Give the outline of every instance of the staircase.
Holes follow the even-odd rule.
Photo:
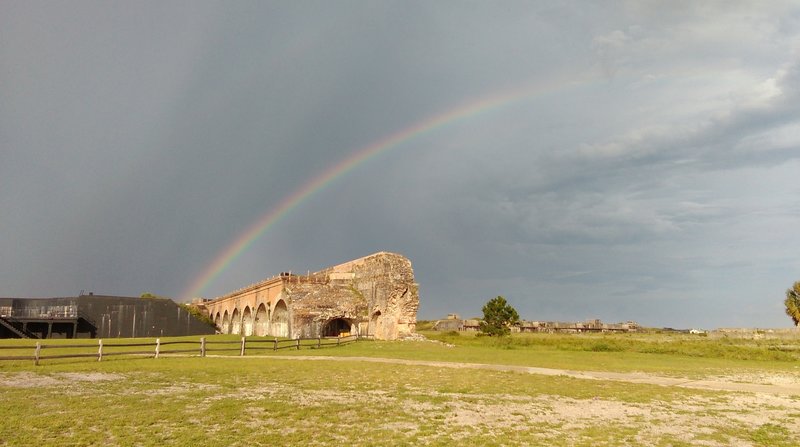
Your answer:
[[[38,339],[38,337],[34,334],[29,331],[25,330],[21,327],[17,327],[10,321],[9,317],[0,317],[0,325],[1,325],[9,329],[12,333],[16,334],[20,338],[27,338]]]

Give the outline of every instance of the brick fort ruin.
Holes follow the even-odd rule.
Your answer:
[[[415,282],[411,262],[400,254],[381,252],[305,275],[284,273],[214,299],[196,304],[207,313],[221,333],[232,334],[298,338],[349,335],[371,336],[377,339],[390,340],[411,336],[415,332],[417,310],[419,306],[418,284]]]

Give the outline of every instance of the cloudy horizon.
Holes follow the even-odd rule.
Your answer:
[[[420,288],[420,319],[435,319],[451,313],[477,317],[485,301],[502,294],[526,320],[632,320],[655,327],[790,327],[783,305],[784,291],[800,278],[800,182],[800,6],[795,2],[655,3],[386,1],[212,2],[61,3],[5,1],[0,10],[0,297],[75,296],[79,291],[128,296],[147,292],[178,298],[248,228],[295,193],[359,151],[440,117],[456,116],[387,148],[331,181],[283,215],[202,290],[209,299],[284,271],[313,271],[380,251],[398,252],[411,259]]]

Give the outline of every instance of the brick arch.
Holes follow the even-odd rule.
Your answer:
[[[353,323],[352,319],[342,317],[330,318],[323,326],[322,336],[328,337],[349,336],[353,330]]]
[[[253,335],[254,323],[254,317],[252,312],[249,306],[246,306],[242,314],[242,327],[241,334],[245,336],[249,336]]]
[[[271,313],[271,322],[270,320],[271,335],[278,337],[289,337],[290,332],[289,321],[289,310],[285,300],[279,298],[276,302]]]
[[[214,319],[213,321],[216,328],[221,331],[221,322],[222,324],[221,317],[219,310],[214,317]]]
[[[225,310],[224,313],[222,320],[221,332],[224,334],[229,334],[230,332],[230,317],[227,310]]]
[[[234,308],[231,318],[231,329],[230,334],[241,334],[241,323],[242,315],[238,308]]]
[[[269,314],[267,310],[267,306],[262,302],[258,307],[255,316],[255,323],[254,334],[257,336],[265,336],[269,335]]]

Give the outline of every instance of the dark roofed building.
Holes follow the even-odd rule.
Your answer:
[[[89,294],[75,297],[40,298],[0,298],[0,338],[88,338],[151,337],[214,334],[214,328],[196,317],[170,299],[106,296]]]

